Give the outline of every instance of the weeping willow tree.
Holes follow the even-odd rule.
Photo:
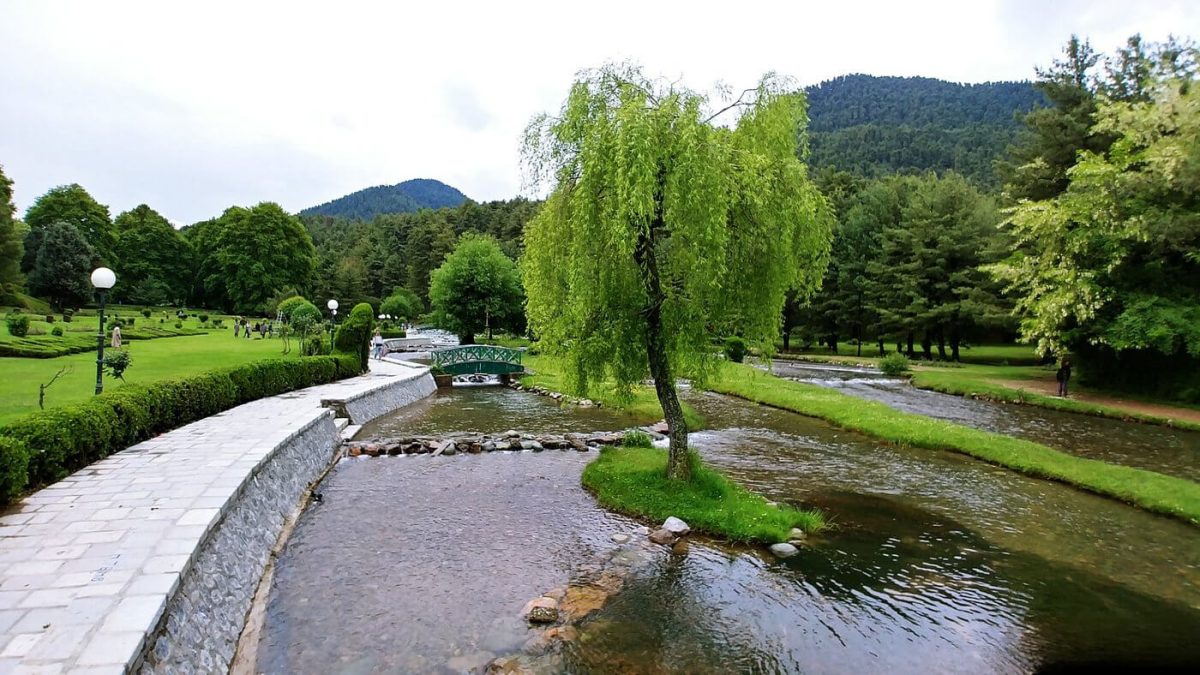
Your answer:
[[[554,189],[540,213],[526,225],[523,270],[529,324],[546,351],[568,358],[570,385],[584,394],[590,382],[611,376],[624,396],[649,372],[669,428],[669,477],[690,479],[686,425],[673,378],[680,372],[702,382],[715,366],[714,337],[736,335],[769,353],[779,332],[785,295],[792,289],[807,298],[819,284],[828,259],[832,219],[824,199],[809,180],[802,160],[807,119],[805,98],[772,76],[714,113],[705,95],[648,80],[637,69],[610,67],[582,74],[557,116],[538,116],[527,128],[524,150],[525,166],[535,184],[551,181]]]

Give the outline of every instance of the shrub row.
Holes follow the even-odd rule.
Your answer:
[[[96,350],[96,335],[95,331],[79,332],[68,332],[62,335],[54,334],[53,330],[50,335],[33,336],[0,340],[0,357],[41,358],[51,358]],[[203,330],[139,327],[123,330],[122,337],[124,341],[206,334]]]
[[[0,428],[0,505],[18,496],[25,487],[51,483],[88,464],[151,437],[249,401],[360,374],[361,370],[358,355],[336,355],[261,361],[181,379],[142,385],[129,385],[111,390],[82,403],[36,412]]]

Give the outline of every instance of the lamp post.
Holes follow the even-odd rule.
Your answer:
[[[327,303],[327,307],[331,312],[330,338],[331,342],[331,354],[333,351],[334,327],[336,323],[336,317],[339,304],[336,299],[330,299]]]
[[[116,283],[116,275],[111,269],[104,267],[99,267],[91,273],[90,280],[98,295],[99,319],[97,338],[98,342],[97,367],[95,394],[100,395],[103,389],[103,366],[105,331],[104,320],[104,313],[106,294]]]

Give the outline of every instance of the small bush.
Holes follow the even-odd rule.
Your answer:
[[[62,313],[62,318],[63,322],[70,323],[73,319],[74,311],[70,309],[64,309]]]
[[[178,321],[173,326],[177,329],[181,329],[184,327],[183,326],[182,322]]]
[[[218,329],[223,328],[224,323],[223,319],[219,318],[215,318],[213,321],[213,326]]]
[[[106,371],[113,377],[124,381],[123,374],[131,363],[131,357],[128,350],[120,349],[106,352],[103,359],[103,365]]]
[[[165,323],[165,319],[160,317],[159,322],[161,324]]]
[[[280,313],[283,321],[289,323],[292,321],[294,311],[298,308],[305,305],[311,306],[316,309],[314,305],[302,296],[297,295],[285,299],[278,304],[276,312]],[[319,317],[319,309],[317,313]]]
[[[298,323],[308,322],[309,325],[319,323],[322,319],[321,311],[313,304],[301,298],[302,302],[297,304],[291,308],[291,312],[288,316],[289,323],[294,325]]]
[[[58,337],[62,337],[64,334],[64,330],[62,326],[54,326],[51,330],[51,335]]]
[[[50,314],[45,316],[45,319],[44,319],[46,323],[52,324],[56,321],[56,317],[52,314]]]
[[[28,480],[29,450],[20,440],[0,436],[0,504],[8,503],[19,496],[26,485]]]
[[[149,308],[141,310],[141,314],[142,314],[144,318],[148,319],[152,316],[152,312]]]
[[[314,356],[326,354],[330,351],[328,342],[323,335],[317,335],[308,337],[303,343],[301,349],[302,356]]]
[[[746,353],[746,345],[744,339],[734,336],[725,339],[724,351],[727,358],[731,361],[738,363],[743,363]]]
[[[886,375],[893,376],[899,376],[910,371],[910,363],[908,358],[904,355],[900,353],[892,353],[880,360],[879,365],[880,370]]]
[[[200,322],[203,324],[207,323],[210,317],[206,314],[200,314],[198,317]]]
[[[8,331],[13,337],[24,337],[28,335],[29,329],[29,318],[26,314],[11,313],[6,316],[6,323]]]
[[[629,448],[653,448],[653,442],[649,435],[639,430],[630,430],[623,435],[622,446]]]
[[[124,318],[126,325],[131,326],[131,327],[135,325],[136,317],[132,316]]]

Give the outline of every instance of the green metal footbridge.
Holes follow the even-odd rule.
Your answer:
[[[429,353],[431,365],[453,375],[484,374],[504,375],[523,372],[522,358],[523,354],[522,350],[488,345],[467,345],[433,350]]]

